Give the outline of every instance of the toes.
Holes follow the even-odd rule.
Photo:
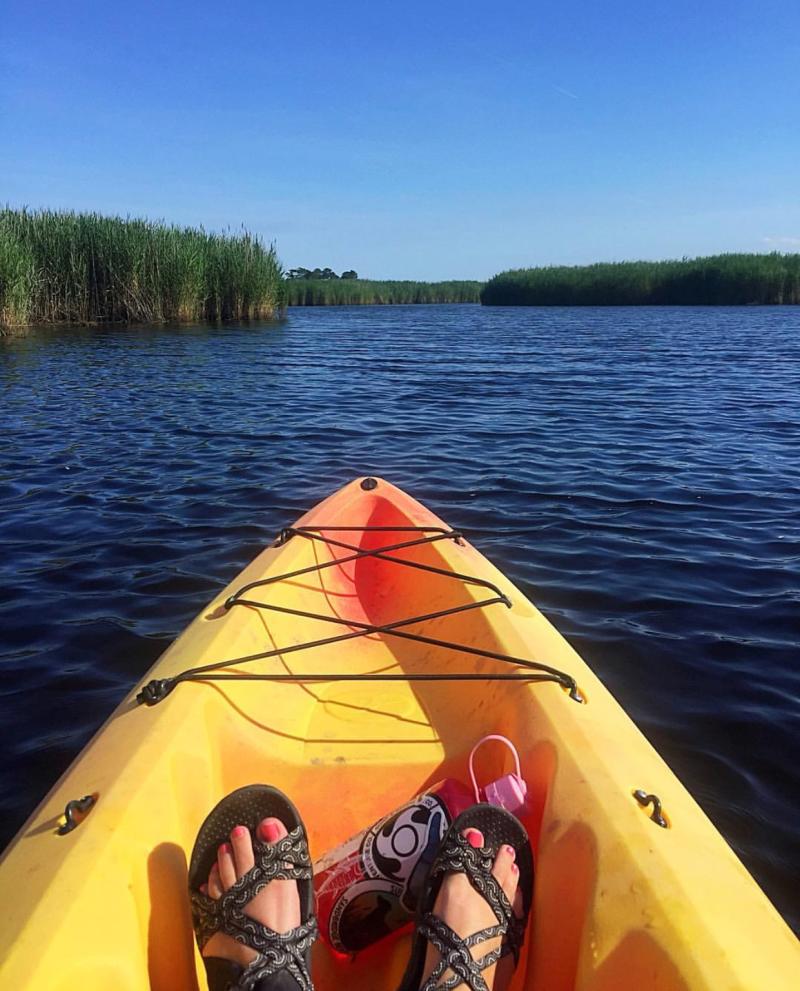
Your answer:
[[[251,835],[247,827],[238,824],[232,831],[230,835],[230,844],[232,848],[236,877],[240,878],[248,871],[254,867],[254,856]]]
[[[217,863],[215,862],[212,867],[208,878],[207,893],[212,899],[217,899],[222,896],[223,890],[221,882]]]
[[[496,856],[491,872],[500,884],[509,900],[513,904],[519,878],[519,869],[516,863],[516,854],[514,848],[508,845],[502,845]]]
[[[236,880],[236,870],[234,861],[232,848],[229,843],[224,843],[218,848],[217,865],[218,863],[219,874],[223,889],[226,890],[234,884]]]
[[[494,876],[500,884],[512,905],[514,904],[519,878],[519,869],[516,863],[516,853],[513,847],[509,845],[503,845],[496,854],[492,870]],[[473,847],[478,848],[484,846],[485,840],[482,832],[472,826],[464,830],[462,834]]]
[[[289,834],[284,824],[278,819],[274,817],[269,817],[261,821],[258,828],[261,839],[266,842],[274,843]]]
[[[230,841],[219,846],[217,853],[217,860],[210,873],[207,892],[211,898],[218,898],[241,877],[254,866],[255,861],[251,834],[248,828],[238,824],[231,832]],[[289,834],[285,826],[278,818],[270,817],[261,821],[258,827],[259,837],[266,842],[273,843]]]
[[[484,837],[481,831],[473,827],[469,827],[462,832],[462,836],[466,839],[473,848],[481,848],[484,844]]]

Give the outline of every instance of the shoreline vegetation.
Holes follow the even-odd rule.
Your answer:
[[[150,323],[269,318],[284,307],[284,282],[274,246],[267,247],[249,232],[212,234],[200,228],[179,227],[140,219],[124,219],[91,213],[0,208],[0,326],[10,327],[54,323],[89,324],[119,322]]]
[[[345,273],[342,277],[302,278],[290,278],[285,281],[286,301],[288,306],[383,305],[418,304],[478,303],[483,283],[476,281],[460,281],[426,282],[358,279],[354,274]]]
[[[268,319],[284,313],[287,306],[330,306],[476,303],[492,306],[800,305],[800,253],[729,254],[659,262],[638,261],[574,266],[554,266],[504,271],[485,284],[471,279],[431,282],[360,279],[353,269],[338,275],[330,268],[283,270],[274,247],[246,231],[219,233],[149,221],[66,211],[16,209],[0,207],[0,330],[42,324],[160,323]]]
[[[481,293],[481,304],[489,306],[588,306],[697,305],[800,305],[800,254],[773,254],[726,254],[675,261],[602,263],[585,266],[557,266],[512,270],[498,274],[485,285]]]

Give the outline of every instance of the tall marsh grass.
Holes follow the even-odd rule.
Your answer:
[[[215,234],[199,229],[171,226],[140,219],[123,219],[90,213],[0,208],[0,324],[8,326],[40,323],[159,322],[269,317],[284,304],[282,270],[274,249],[247,232]]]
[[[399,304],[432,303],[478,303],[483,283],[475,281],[449,281],[432,283],[408,281],[379,281],[355,279],[292,279],[285,282],[286,299],[288,306]]]
[[[586,266],[545,267],[507,271],[496,276],[487,283],[481,294],[481,302],[485,305],[577,306],[583,305],[707,305],[800,304],[800,254],[775,254],[726,254],[678,261],[603,263]]]

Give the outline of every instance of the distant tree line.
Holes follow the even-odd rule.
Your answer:
[[[774,254],[729,254],[671,261],[602,263],[585,266],[559,266],[512,270],[497,275],[486,284],[481,293],[483,305],[534,306],[672,305],[715,305],[800,304],[800,254]]]
[[[332,269],[328,268],[321,269],[317,268],[311,270],[300,267],[289,270],[285,275],[286,280],[335,280],[339,279],[348,280],[354,280],[358,279],[358,275],[356,271],[352,270],[343,271],[341,275],[337,275]]]
[[[476,281],[416,282],[412,281],[382,281],[351,279],[347,280],[343,277],[337,280],[325,279],[291,279],[285,283],[286,301],[289,306],[448,303],[478,303],[483,283]]]

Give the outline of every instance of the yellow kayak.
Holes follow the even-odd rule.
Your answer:
[[[518,745],[532,808],[524,820],[534,847],[536,873],[531,924],[512,988],[562,991],[796,989],[800,965],[797,940],[700,808],[584,662],[518,589],[459,534],[408,495],[383,480],[358,479],[320,503],[256,558],[190,625],[104,725],[17,835],[0,864],[0,987],[51,991],[203,988],[206,980],[194,943],[186,888],[187,862],[200,822],[222,796],[252,782],[268,782],[291,796],[306,822],[315,859],[442,777],[459,777],[476,740],[500,732]],[[409,953],[408,931],[347,959],[316,943],[313,974],[320,991],[395,991]],[[486,747],[482,771],[486,779],[507,773],[505,749]]]

